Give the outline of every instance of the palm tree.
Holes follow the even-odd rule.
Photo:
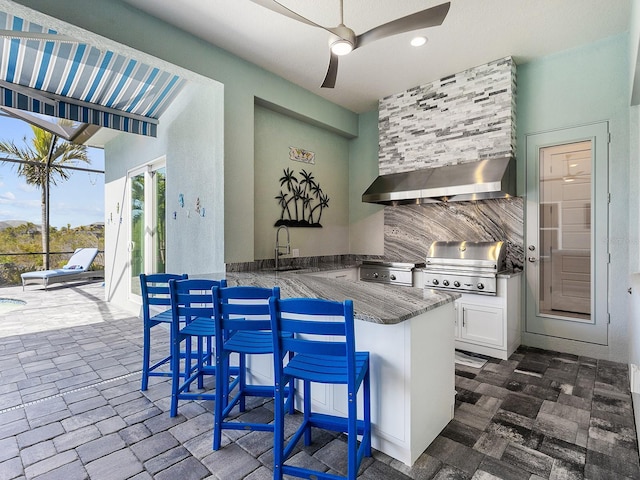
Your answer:
[[[50,185],[56,185],[60,182],[65,181],[69,178],[69,174],[65,167],[76,162],[90,163],[86,146],[63,141],[59,143],[56,135],[32,125],[34,136],[29,144],[25,136],[24,140],[25,147],[20,148],[12,141],[0,141],[0,152],[22,161],[11,165],[16,165],[17,173],[25,178],[27,184],[32,185],[41,190],[42,234],[42,244],[44,255],[44,266],[48,269],[49,221],[47,213],[48,209],[48,193]]]

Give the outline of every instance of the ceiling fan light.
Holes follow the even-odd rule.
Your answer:
[[[339,39],[331,44],[331,50],[334,54],[339,55],[345,55],[350,53],[354,49],[353,43],[347,40],[343,39]]]
[[[427,43],[427,38],[423,36],[417,36],[413,38],[410,43],[412,46],[417,47],[421,46]]]

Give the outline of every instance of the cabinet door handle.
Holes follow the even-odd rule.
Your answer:
[[[462,320],[462,324],[463,328],[466,327],[466,311],[467,310],[463,309]]]

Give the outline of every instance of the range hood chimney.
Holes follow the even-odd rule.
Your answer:
[[[511,157],[504,157],[430,168],[422,170],[384,175],[378,176],[361,197],[363,202],[393,205],[479,200],[495,198],[507,198],[516,194],[516,180],[515,159]]]

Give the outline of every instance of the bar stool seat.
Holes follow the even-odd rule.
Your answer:
[[[170,280],[169,285],[172,316],[172,386],[170,416],[175,417],[178,411],[178,401],[183,400],[216,400],[216,392],[190,392],[193,383],[197,381],[197,389],[204,390],[204,375],[217,375],[214,354],[214,347],[215,323],[213,319],[213,304],[210,291],[214,287],[226,286],[226,280],[190,279]],[[180,349],[184,342],[184,363],[180,363]],[[196,354],[192,353],[194,340],[196,344]],[[184,326],[181,326],[180,318],[184,320]],[[195,359],[195,365],[191,362]]]
[[[274,405],[275,417],[274,444],[274,480],[281,480],[283,475],[326,480],[344,479],[355,480],[363,457],[371,455],[370,378],[368,352],[356,352],[352,301],[346,299],[343,303],[319,299],[288,299],[282,300],[271,298],[270,303],[272,337],[274,344],[274,371],[276,390]],[[305,445],[311,445],[312,427],[347,433],[347,476],[341,476],[285,464],[303,435]],[[347,385],[347,416],[312,412],[311,383],[338,384]],[[284,388],[297,380],[303,381],[303,421],[286,445],[284,441],[284,417],[283,398]],[[363,408],[361,413],[362,419],[358,418],[358,393],[362,391]],[[284,331],[293,333],[293,338],[280,335]],[[292,352],[294,357],[285,362],[285,357]],[[358,435],[362,436],[358,446]]]
[[[189,277],[185,274],[155,273],[157,274],[140,274],[141,295],[142,299],[143,331],[143,358],[142,367],[141,390],[146,392],[150,376],[162,377],[172,377],[170,368],[161,369],[163,367],[171,367],[171,340],[168,354],[151,365],[151,336],[152,328],[163,324],[169,326],[173,319],[170,306],[169,285],[169,280],[181,280]],[[157,313],[152,313],[152,309],[165,309]],[[169,327],[169,336],[172,331]]]
[[[268,298],[279,298],[281,292],[277,286],[271,289],[252,286],[240,286],[224,288],[212,288],[216,329],[216,367],[219,372],[228,372],[230,367],[230,355],[238,354],[238,376],[232,381],[228,383],[229,374],[220,374],[216,376],[216,391],[218,395],[215,403],[213,449],[218,450],[221,445],[221,433],[223,429],[262,431],[274,431],[273,423],[244,422],[240,421],[225,421],[236,406],[240,412],[245,411],[246,397],[274,397],[274,385],[256,385],[247,383],[247,355],[273,355],[273,345]],[[293,412],[293,390],[287,389],[286,395],[290,413]]]

